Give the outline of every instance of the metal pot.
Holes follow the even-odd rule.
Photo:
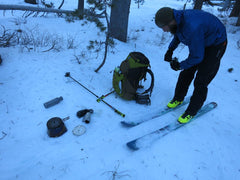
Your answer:
[[[50,119],[49,119],[47,123],[48,133],[49,137],[58,137],[65,133],[67,130],[66,126],[65,126],[63,121],[67,119],[66,118],[62,119],[58,117],[54,117]]]

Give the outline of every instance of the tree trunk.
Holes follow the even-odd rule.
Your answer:
[[[231,13],[229,17],[238,17],[240,12],[240,0],[236,0],[235,5],[234,3],[233,11],[232,9]]]
[[[240,12],[238,18],[236,25],[236,26],[240,26]]]
[[[78,11],[79,9],[82,13],[84,10],[84,0],[78,0]]]
[[[193,9],[202,9],[203,1],[205,0],[196,0],[194,5]]]
[[[128,23],[130,4],[131,0],[113,0],[112,3],[110,20],[109,33],[110,36],[124,42],[128,41],[127,40],[127,35]]]
[[[196,0],[195,3],[194,8],[192,9],[197,9],[201,10],[202,8],[202,7],[204,0]]]

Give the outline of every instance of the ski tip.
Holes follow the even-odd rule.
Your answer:
[[[211,102],[211,103],[215,109],[216,106],[217,108],[217,103],[215,102]]]
[[[121,121],[121,124],[126,127],[133,127],[137,125],[136,123],[131,122]]]
[[[134,141],[131,141],[126,144],[128,148],[129,148],[134,151],[138,150],[139,149],[136,144],[136,140],[132,140]]]

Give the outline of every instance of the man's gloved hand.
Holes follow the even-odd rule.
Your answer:
[[[165,55],[164,57],[164,61],[171,62],[172,60],[173,50],[172,49],[168,49],[168,50]]]
[[[180,69],[180,64],[177,59],[173,59],[170,63],[171,68],[176,71],[180,70],[181,68]]]

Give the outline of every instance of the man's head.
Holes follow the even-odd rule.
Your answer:
[[[155,15],[155,23],[158,27],[162,28],[164,32],[172,32],[170,33],[175,34],[177,29],[177,24],[174,18],[173,9],[172,9],[168,7],[164,7],[160,9],[159,9]]]

